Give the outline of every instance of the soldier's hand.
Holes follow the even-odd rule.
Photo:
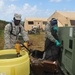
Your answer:
[[[31,46],[32,44],[32,42],[30,41],[28,41],[28,46]]]
[[[16,43],[21,43],[20,40],[17,40]]]
[[[60,42],[57,40],[55,41],[56,45],[56,46],[60,46]]]

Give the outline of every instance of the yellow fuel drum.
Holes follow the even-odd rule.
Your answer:
[[[20,51],[21,56],[20,57],[16,57],[16,50],[14,49],[9,49],[5,50],[0,50],[0,75],[29,75],[30,73],[30,62],[28,54],[26,51],[22,52],[24,51]]]

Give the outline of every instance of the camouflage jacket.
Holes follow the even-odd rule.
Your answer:
[[[56,39],[55,39],[51,33],[51,28],[54,27],[49,24],[51,23],[47,23],[47,25],[45,27],[46,38],[50,39],[51,41],[55,42]]]
[[[20,23],[17,27],[14,23],[15,22],[12,22],[12,26],[13,28],[12,33],[13,33],[17,36],[15,36],[10,33],[11,29],[11,24],[10,23],[5,26],[4,33],[4,41],[5,41],[4,45],[4,49],[7,49],[14,48],[14,46],[19,37],[19,33],[18,35],[19,31],[19,26],[21,28],[21,32],[20,32],[24,40],[24,41],[28,41],[29,39],[22,25]]]

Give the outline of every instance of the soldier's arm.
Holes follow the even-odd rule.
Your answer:
[[[51,30],[49,29],[51,29],[48,23],[45,28],[46,36],[47,38],[54,42],[55,42],[56,39],[55,39],[51,33]]]
[[[5,26],[4,33],[4,38],[5,44],[4,48],[7,49],[11,48],[10,45],[10,24],[8,24]]]

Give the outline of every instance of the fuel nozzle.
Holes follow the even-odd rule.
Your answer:
[[[18,40],[15,45],[15,47],[17,54],[18,58],[20,55],[20,49],[21,51],[20,41]]]

